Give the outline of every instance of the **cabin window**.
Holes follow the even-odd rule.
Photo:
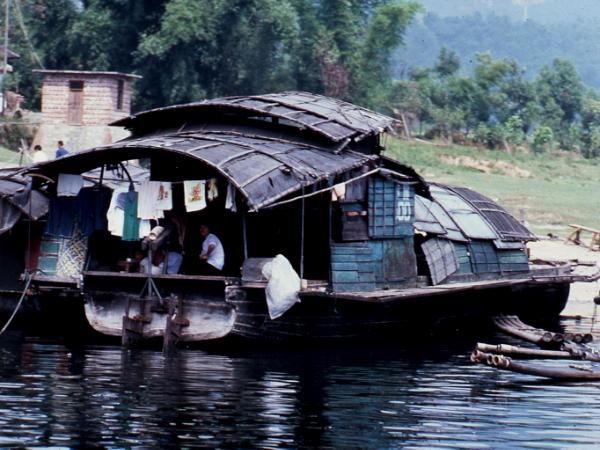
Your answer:
[[[123,108],[123,103],[124,85],[124,81],[122,80],[118,80],[117,83],[117,100],[116,109],[118,110],[122,110]]]
[[[334,240],[338,242],[359,241],[369,240],[368,225],[368,213],[366,205],[366,179],[361,179],[356,181],[338,185],[335,190],[337,196],[339,201],[338,205],[334,207]]]
[[[367,212],[363,203],[341,203],[337,213],[339,217],[338,222],[339,231],[336,240],[340,242],[359,241],[368,240],[368,229]]]

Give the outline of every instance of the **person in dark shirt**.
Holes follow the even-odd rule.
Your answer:
[[[62,140],[59,140],[58,143],[58,148],[57,148],[55,153],[55,157],[58,158],[65,156],[69,154],[69,152],[64,146],[64,144]]]

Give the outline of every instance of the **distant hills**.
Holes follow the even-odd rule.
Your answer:
[[[484,15],[493,14],[507,17],[513,20],[533,20],[539,23],[544,24],[571,22],[593,18],[600,19],[600,2],[596,0],[416,0],[428,11],[443,17],[453,17],[469,15],[476,13],[480,13]]]
[[[421,66],[432,66],[441,48],[445,46],[459,54],[465,73],[470,70],[476,52],[490,52],[494,58],[513,58],[526,70],[526,76],[533,77],[543,65],[549,64],[557,57],[569,60],[575,64],[583,80],[587,85],[600,89],[600,0],[590,0],[419,0],[426,12],[418,17],[410,27],[405,37],[406,47],[398,51],[394,58],[393,70],[395,78],[403,78],[411,68]]]

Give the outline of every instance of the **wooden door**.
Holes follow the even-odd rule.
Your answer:
[[[84,82],[79,80],[71,80],[69,83],[69,87],[68,110],[67,120],[69,124],[82,124],[83,108],[83,92]]]

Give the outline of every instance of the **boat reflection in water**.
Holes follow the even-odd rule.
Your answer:
[[[499,372],[469,363],[468,355],[475,341],[444,341],[408,348],[379,343],[307,349],[251,350],[182,350],[171,357],[156,351],[129,351],[116,347],[93,346],[77,348],[12,334],[0,342],[0,446],[28,446],[43,445],[78,447],[89,445],[151,447],[190,446],[252,448],[284,448],[297,447],[360,448],[453,446],[463,448],[499,447],[596,445],[600,426],[589,410],[600,402],[600,395],[595,384],[553,384],[533,377]],[[501,337],[493,335],[479,337],[495,343]],[[574,322],[565,323],[572,330]]]

